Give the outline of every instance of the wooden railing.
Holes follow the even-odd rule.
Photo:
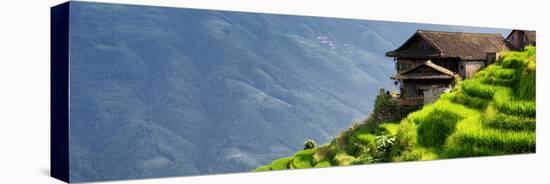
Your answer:
[[[424,98],[423,96],[420,96],[416,97],[402,97],[399,99],[400,105],[405,106],[409,106],[420,105],[424,104]]]

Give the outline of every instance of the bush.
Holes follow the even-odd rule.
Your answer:
[[[306,140],[304,144],[304,149],[302,150],[313,149],[314,149],[316,145],[316,143],[313,139],[310,139]]]
[[[368,124],[372,124],[376,125],[385,122],[397,122],[406,116],[411,112],[418,110],[421,106],[401,106],[398,101],[392,98],[391,95],[386,94],[385,90],[383,88],[379,90],[379,93],[376,98],[373,112],[371,114],[366,121]]]
[[[377,151],[375,155],[375,159],[380,162],[386,162],[390,160],[390,153],[394,144],[396,141],[396,137],[391,135],[380,135],[382,136],[377,136],[376,139]]]
[[[318,148],[317,149],[313,155],[313,162],[316,163],[320,162],[323,160],[329,159],[330,158],[334,156],[333,154],[334,152],[330,147],[329,145],[324,145]]]

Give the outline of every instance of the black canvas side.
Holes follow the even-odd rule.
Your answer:
[[[66,182],[70,182],[69,167],[69,11],[70,3],[67,2],[51,8],[51,20],[50,46],[51,50],[50,61],[51,72],[50,76],[51,88],[51,99],[50,107],[51,119],[50,136],[51,140],[50,151],[50,162],[51,176],[58,179]]]

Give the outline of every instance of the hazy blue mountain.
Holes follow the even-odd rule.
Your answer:
[[[303,146],[304,139],[312,138],[322,144],[355,121],[366,117],[371,110],[378,88],[395,89],[389,77],[394,71],[393,59],[384,57],[384,52],[394,49],[418,29],[477,31],[507,33],[507,30],[442,26],[325,18],[151,7],[73,2],[71,6],[70,49],[70,147],[71,181],[81,181],[237,172],[249,171],[276,158],[287,156]]]

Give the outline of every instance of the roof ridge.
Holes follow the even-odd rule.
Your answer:
[[[485,33],[471,32],[455,31],[443,31],[433,30],[417,29],[417,32],[420,33],[426,32],[441,33],[458,34],[465,34],[482,35],[496,35],[503,36],[499,33]]]

